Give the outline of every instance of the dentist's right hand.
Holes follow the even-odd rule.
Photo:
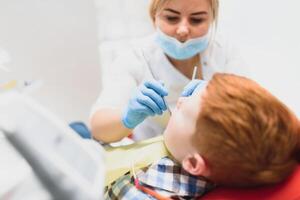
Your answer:
[[[168,95],[168,92],[161,82],[153,80],[151,81],[146,81],[141,85],[139,86],[138,90],[132,98],[130,99],[128,104],[123,113],[122,120],[123,125],[130,129],[134,128],[139,124],[145,120],[148,116],[161,115],[167,108],[164,102],[163,97]]]

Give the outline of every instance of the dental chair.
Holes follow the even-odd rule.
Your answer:
[[[201,200],[300,200],[300,165],[296,169],[286,180],[279,184],[273,186],[254,188],[256,189],[239,189],[225,188],[221,187],[216,189],[204,196]]]

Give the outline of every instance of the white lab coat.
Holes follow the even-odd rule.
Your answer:
[[[154,41],[154,34],[132,43],[126,50],[121,52],[110,66],[104,66],[102,69],[102,76],[103,86],[102,91],[98,99],[92,109],[91,115],[99,109],[105,107],[120,109],[124,110],[130,98],[139,85],[145,80],[154,79],[147,65],[149,63],[156,79],[162,80],[168,89],[169,94],[165,99],[171,110],[173,110],[184,86],[188,84],[190,80],[182,74],[171,64],[162,50]],[[201,54],[202,68],[203,76],[204,80],[210,80],[214,73],[219,72],[228,73],[232,73],[246,76],[248,73],[247,69],[237,51],[227,42],[216,35],[211,41],[207,50]],[[161,134],[166,126],[169,117],[166,111],[162,117],[149,117],[142,123],[135,128],[133,138],[136,140],[140,140]],[[147,61],[144,59],[143,53]]]

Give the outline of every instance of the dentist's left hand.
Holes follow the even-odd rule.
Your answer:
[[[142,84],[138,89],[137,93],[130,99],[128,105],[123,113],[122,120],[123,125],[130,129],[134,128],[139,124],[145,120],[148,116],[161,115],[167,108],[164,102],[163,97],[168,95],[168,92],[161,82],[153,80],[154,81],[147,81]]]
[[[206,87],[206,86],[208,82],[203,80],[195,79],[193,80],[191,80],[184,88],[181,94],[182,97],[186,97],[190,96],[196,91],[202,88]]]

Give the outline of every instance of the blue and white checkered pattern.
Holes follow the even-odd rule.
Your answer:
[[[160,159],[157,163],[153,163],[146,172],[142,172],[138,174],[138,178],[141,183],[147,186],[151,186],[159,192],[164,194],[169,193],[168,197],[176,194],[176,196],[187,197],[194,197],[201,196],[211,188],[214,186],[205,179],[200,177],[194,176],[185,171],[179,164],[167,157],[164,158]]]
[[[161,159],[157,162],[152,164],[146,171],[139,171],[137,174],[140,184],[150,188],[158,193],[163,196],[178,199],[195,199],[201,196],[206,192],[212,189],[214,185],[203,178],[194,176],[189,174],[177,163],[171,159],[167,157]],[[118,199],[127,200],[154,200],[155,198],[149,195],[144,193],[140,190],[135,187],[132,175],[129,172],[114,182],[107,190],[105,194],[105,200],[120,200]]]
[[[105,200],[151,200],[155,200],[155,198],[144,193],[135,187],[131,174],[128,173],[121,177],[114,183],[113,183],[111,187],[106,190],[104,197]]]

